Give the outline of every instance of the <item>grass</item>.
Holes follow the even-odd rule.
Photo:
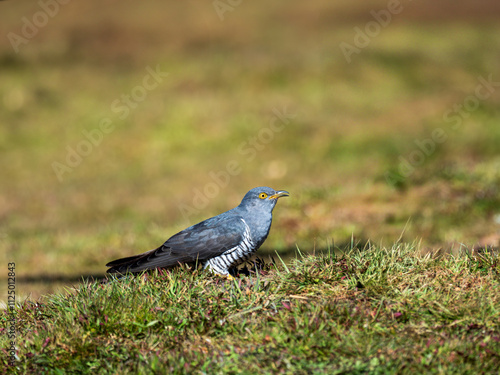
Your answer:
[[[500,129],[498,125],[500,92],[497,87],[472,110],[457,112],[456,106],[469,103],[483,77],[500,81],[500,27],[497,22],[498,0],[404,2],[404,9],[348,63],[339,48],[374,19],[371,12],[387,9],[387,0],[352,2],[280,0],[267,4],[245,1],[220,20],[211,2],[122,2],[69,2],[16,54],[6,35],[21,32],[24,17],[30,19],[41,9],[38,2],[0,2],[0,210],[0,300],[7,300],[7,263],[16,262],[16,296],[25,303],[18,309],[20,372],[78,372],[100,367],[109,372],[280,372],[481,372],[498,366],[498,266],[494,253],[468,253],[458,248],[500,247]],[[272,231],[258,256],[279,253],[285,261],[261,273],[230,282],[185,270],[104,284],[80,283],[84,275],[103,277],[107,261],[152,249],[183,228],[235,206],[247,190],[263,184],[292,193],[276,207]],[[60,180],[51,164],[66,161],[68,151],[85,139],[83,132],[97,129],[103,117],[112,120],[113,130]],[[169,73],[126,117],[114,111],[112,103],[141,85],[149,67]],[[241,168],[205,205],[186,217],[180,208],[192,204],[197,191],[214,182],[214,174],[225,171],[229,162],[237,162]],[[293,117],[267,142],[248,147],[284,107]],[[406,174],[403,167],[438,128],[447,136]],[[318,255],[330,248],[345,248],[360,242],[362,250],[328,256]],[[62,291],[73,283],[76,289],[68,295]],[[297,247],[304,250],[304,257],[294,258]]]
[[[17,309],[19,360],[7,373],[158,373],[245,373],[290,373],[299,374],[322,373],[371,373],[375,374],[428,373],[465,374],[496,373],[500,365],[500,263],[497,255],[489,251],[478,253],[464,249],[457,255],[423,254],[416,244],[398,243],[391,247],[369,246],[365,248],[314,255],[299,255],[289,264],[269,264],[250,274],[230,281],[186,269],[155,273],[106,282],[85,282],[68,294],[56,294],[43,303],[25,302]],[[7,326],[5,313],[1,321],[2,330]],[[2,335],[0,346],[5,347],[6,336]],[[5,368],[8,360],[3,356],[0,363]]]

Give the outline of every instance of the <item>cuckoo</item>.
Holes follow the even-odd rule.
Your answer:
[[[109,273],[136,273],[157,268],[171,268],[181,264],[197,264],[209,269],[218,275],[230,277],[229,270],[245,262],[256,252],[266,239],[269,233],[272,221],[272,212],[279,198],[290,195],[287,191],[274,189],[267,187],[257,187],[248,191],[238,206],[230,210],[189,227],[172,236],[159,247],[155,249],[141,254],[112,261],[107,264]]]

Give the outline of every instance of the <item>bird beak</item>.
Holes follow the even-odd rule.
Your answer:
[[[278,191],[274,194],[268,197],[270,198],[267,199],[277,199],[281,197],[285,197],[290,195],[289,194],[288,192],[283,190],[284,191]]]

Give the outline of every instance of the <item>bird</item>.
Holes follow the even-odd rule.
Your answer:
[[[108,274],[134,274],[158,268],[169,269],[181,264],[202,265],[204,269],[209,269],[217,275],[231,279],[230,270],[245,262],[255,253],[268,237],[272,221],[272,212],[279,198],[289,196],[288,192],[284,190],[275,190],[269,187],[256,187],[247,192],[238,206],[230,210],[191,226],[174,235],[164,242],[160,247],[141,254],[115,260],[106,264]]]

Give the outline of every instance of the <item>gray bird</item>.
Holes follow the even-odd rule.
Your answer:
[[[182,263],[193,264],[201,264],[205,268],[209,268],[218,275],[230,277],[229,270],[241,264],[250,258],[265,241],[269,233],[272,221],[272,212],[279,198],[290,195],[287,191],[277,191],[268,187],[256,187],[249,191],[238,206],[228,211],[189,227],[171,237],[160,247],[142,254],[112,261],[105,266],[111,267],[106,272],[111,273],[134,273],[157,268],[171,268]]]

